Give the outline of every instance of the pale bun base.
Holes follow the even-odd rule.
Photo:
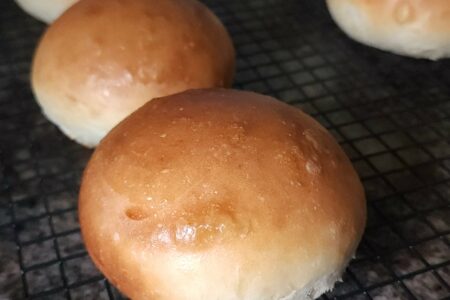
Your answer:
[[[56,19],[65,11],[78,0],[15,0],[18,5],[26,12],[37,19],[46,23],[49,24],[53,22]]]
[[[343,270],[335,272],[321,278],[316,281],[309,284],[299,290],[295,290],[288,295],[284,297],[280,298],[280,300],[308,300],[315,299],[319,297],[323,294],[333,289],[336,282],[341,280],[341,276],[343,272],[346,265],[345,263]]]
[[[64,133],[67,137],[88,148],[92,148],[96,147],[102,138],[116,125],[141,105],[152,99],[153,93],[159,95],[167,93],[167,90],[160,90],[155,86],[149,93],[149,88],[141,84],[137,83],[129,87],[129,93],[122,99],[117,99],[126,101],[127,107],[101,106],[105,101],[102,96],[97,93],[92,92],[92,88],[79,88],[77,92],[77,99],[90,99],[86,102],[80,101],[75,106],[71,106],[73,102],[66,100],[67,96],[62,92],[55,91],[55,90],[47,92],[44,87],[36,88],[34,91],[36,99],[40,106],[44,115]],[[174,84],[172,87],[175,91],[179,89],[183,90],[183,87],[178,87]],[[98,113],[98,111],[103,111],[103,113]]]
[[[337,264],[324,256],[319,262],[320,268],[311,268],[311,263],[303,259],[292,260],[289,264],[278,249],[278,257],[266,255],[273,250],[268,247],[261,254],[251,253],[254,263],[263,266],[253,267],[241,258],[246,256],[238,253],[241,249],[224,249],[192,254],[174,251],[170,253],[159,252],[144,253],[131,248],[124,248],[121,254],[123,259],[120,263],[126,262],[129,269],[122,269],[122,272],[128,272],[126,280],[119,274],[104,273],[106,277],[120,290],[134,300],[158,299],[167,300],[309,300],[318,298],[323,294],[333,289],[336,282],[341,280],[343,273],[348,263],[348,259]],[[138,286],[131,288],[128,283],[130,281],[139,282]],[[318,269],[324,275],[316,277]],[[93,256],[98,267],[103,267]],[[328,257],[334,256],[330,250]],[[135,265],[137,258],[139,266]],[[104,256],[108,257],[109,253]]]
[[[440,0],[408,0],[404,1],[390,0],[365,1],[359,0],[327,0],[328,7],[332,17],[337,24],[347,35],[360,43],[397,54],[417,58],[423,58],[434,60],[450,57],[450,1]]]
[[[186,300],[241,300],[312,299],[332,288],[356,250],[365,225],[366,209],[363,187],[348,158],[327,130],[300,110],[269,97],[248,92],[217,89],[190,91],[152,100],[121,122],[104,138],[94,153],[84,173],[79,198],[79,218],[86,247],[94,262],[110,281],[131,299]]]

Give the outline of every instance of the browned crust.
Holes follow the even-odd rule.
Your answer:
[[[215,15],[201,3],[195,0],[166,0],[162,1],[150,0],[82,0],[75,4],[47,29],[39,45],[34,58],[32,72],[32,81],[34,92],[38,101],[47,113],[50,119],[65,129],[70,136],[89,135],[90,131],[100,130],[105,131],[110,129],[126,116],[149,100],[192,88],[227,87],[231,86],[234,74],[235,56],[233,45],[227,31]],[[92,125],[82,127],[87,122],[92,122]]]
[[[314,120],[299,110],[268,97],[252,93],[227,90],[196,90],[158,99],[148,103],[121,123],[104,139],[95,152],[84,174],[80,195],[79,213],[83,236],[90,254],[101,270],[127,294],[135,298],[159,294],[155,299],[170,299],[174,292],[165,284],[172,279],[163,277],[170,269],[152,269],[158,258],[169,256],[168,266],[180,257],[194,255],[208,257],[217,251],[228,253],[222,258],[225,264],[231,256],[233,263],[247,265],[250,273],[258,272],[265,276],[272,276],[270,269],[277,265],[288,265],[292,272],[311,279],[323,274],[323,263],[331,272],[343,267],[355,250],[363,230],[366,216],[363,188],[348,159],[329,133]],[[249,263],[253,256],[258,261]],[[318,260],[317,265],[309,265]]]

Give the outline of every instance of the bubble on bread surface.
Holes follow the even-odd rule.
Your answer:
[[[415,18],[415,12],[414,7],[408,2],[410,1],[400,1],[396,6],[394,10],[394,18],[397,23],[401,25],[403,24],[407,24],[413,22]]]
[[[313,175],[318,175],[321,173],[322,169],[321,164],[313,160],[307,160],[306,165],[305,164],[307,172]]]
[[[182,207],[168,215],[163,212],[155,214],[155,218],[149,221],[156,225],[148,225],[151,227],[150,240],[152,247],[170,247],[174,246],[178,249],[183,249],[187,251],[192,251],[201,250],[233,238],[233,236],[238,236],[242,239],[246,238],[251,231],[251,225],[237,214],[236,210],[230,202],[215,200],[205,200],[205,202],[192,205],[184,208]]]
[[[164,225],[160,224],[158,224],[156,228],[156,229],[151,236],[151,237],[150,241],[153,246],[159,244],[157,243],[166,244],[170,244],[172,241],[171,235],[169,230]]]
[[[308,142],[312,145],[315,150],[319,151],[320,150],[319,141],[318,143],[316,136],[315,138],[316,133],[311,129],[305,129],[307,130],[303,131],[303,135]]]

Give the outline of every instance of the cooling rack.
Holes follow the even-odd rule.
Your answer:
[[[271,95],[302,109],[311,114],[330,130],[351,158],[363,181],[368,199],[368,225],[362,242],[341,283],[320,299],[448,299],[450,295],[450,206],[450,61],[434,62],[399,57],[360,45],[346,38],[331,20],[323,1],[313,0],[209,0],[205,2],[223,20],[232,35],[238,54],[237,70],[235,87]],[[33,99],[29,82],[30,63],[35,45],[45,27],[18,9],[13,1],[0,1],[0,299],[118,299],[123,298],[94,267],[84,248],[77,219],[77,194],[81,173],[91,153],[66,138],[43,117]]]

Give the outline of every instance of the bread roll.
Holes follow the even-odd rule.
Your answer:
[[[15,0],[18,5],[26,12],[37,19],[46,23],[51,23],[61,15],[65,11],[78,0]]]
[[[226,30],[219,20],[202,4],[195,0],[107,0],[82,0],[77,3],[48,28],[36,51],[32,71],[32,86],[36,98],[46,116],[71,138],[88,147],[94,147],[107,132],[129,114],[151,99],[183,91],[192,88],[227,87],[231,85],[234,73],[235,55],[231,40]]]
[[[247,92],[217,89],[190,91],[154,100],[146,104],[114,128],[99,145],[85,170],[79,197],[79,217],[85,245],[94,262],[111,282],[132,299],[187,299],[237,299],[254,300],[315,298],[333,287],[354,253],[363,231],[366,217],[365,197],[361,183],[349,160],[327,130],[301,111],[269,97]]]
[[[450,1],[446,0],[327,0],[329,10],[333,18],[342,30],[352,38],[364,44],[377,48],[399,54],[419,58],[424,58],[435,60],[450,56]]]

